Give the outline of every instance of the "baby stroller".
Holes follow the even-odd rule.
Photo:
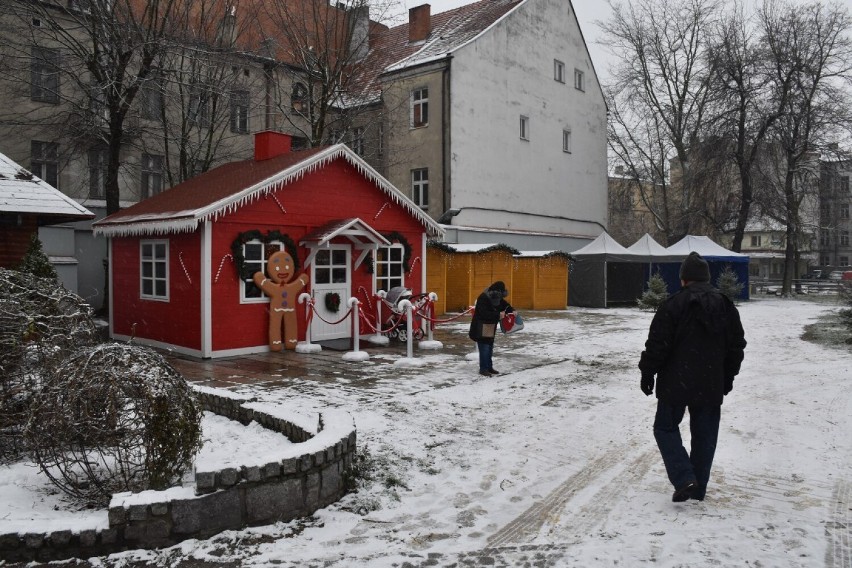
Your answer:
[[[412,291],[404,286],[391,287],[384,299],[385,306],[389,309],[390,313],[383,324],[383,328],[390,330],[385,333],[390,339],[394,339],[404,342],[408,339],[406,310],[398,305],[404,300],[409,300],[415,312],[426,304],[428,298],[427,294],[412,295]],[[414,339],[421,340],[425,335],[420,319],[416,316],[412,322],[412,334]]]

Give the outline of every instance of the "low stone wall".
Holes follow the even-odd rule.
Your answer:
[[[356,433],[351,417],[344,414],[323,414],[315,428],[275,414],[274,409],[228,393],[220,394],[212,389],[196,389],[203,409],[248,424],[253,421],[282,434],[298,445],[282,449],[281,458],[267,463],[195,473],[195,487],[178,487],[164,491],[118,494],[114,496],[108,510],[108,528],[77,531],[70,529],[46,533],[10,534],[0,535],[0,559],[11,562],[56,560],[74,557],[88,558],[130,549],[167,547],[190,538],[204,539],[225,530],[289,520],[308,515],[340,499],[346,492],[346,477],[351,468],[356,446]]]

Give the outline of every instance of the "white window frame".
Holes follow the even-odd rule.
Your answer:
[[[378,247],[374,264],[374,271],[376,282],[376,290],[383,290],[388,291],[394,286],[405,286],[404,253],[404,248],[402,244],[394,243],[389,246]],[[398,267],[398,274],[394,274],[393,267]]]
[[[849,246],[850,242],[850,234],[848,230],[841,230],[840,232],[839,241],[839,245],[842,246]]]
[[[139,258],[140,262],[139,283],[140,299],[169,302],[170,298],[169,246],[169,241],[161,239],[154,240],[144,239],[140,241]],[[157,283],[164,283],[164,293],[157,293]],[[157,255],[157,249],[161,244],[164,248],[162,257]],[[145,265],[151,265],[150,276],[145,274]],[[157,267],[162,265],[164,269],[162,275],[158,275]],[[151,292],[146,293],[145,289],[146,282],[150,283]],[[150,247],[150,255],[146,258],[146,247]]]
[[[575,89],[581,91],[585,91],[585,76],[583,71],[575,68],[574,73],[574,85]]]
[[[244,269],[250,265],[257,265],[257,270],[244,272],[249,275],[245,280],[241,280],[240,285],[240,304],[267,303],[271,300],[263,291],[258,288],[259,292],[259,296],[247,296],[246,291],[248,283],[251,283],[253,287],[257,288],[253,283],[253,276],[256,271],[264,272],[264,276],[268,278],[266,271],[267,260],[272,253],[267,249],[275,247],[274,251],[284,250],[284,243],[279,241],[272,241],[268,243],[257,239],[253,239],[242,244],[243,264]],[[246,249],[246,245],[260,245],[260,260],[247,260]]]
[[[572,154],[572,145],[571,128],[565,128],[562,132],[562,149],[564,153]]]
[[[59,158],[58,143],[33,140],[31,142],[31,158],[30,171],[35,175],[55,188],[59,190]]]
[[[231,91],[230,96],[230,131],[239,134],[245,134],[249,133],[249,120],[250,94],[247,89],[236,89]]]
[[[530,124],[530,120],[528,116],[522,115],[521,114],[519,122],[519,136],[521,140],[529,141],[530,137],[530,131],[529,133]]]
[[[564,62],[554,59],[554,80],[560,83],[565,83],[565,66]]]
[[[420,87],[411,91],[410,98],[410,128],[420,128],[428,126],[429,122],[429,98],[428,87]],[[419,121],[415,119],[419,116]]]
[[[751,235],[750,240],[750,246],[753,247],[758,247],[762,246],[762,240],[761,235]]]
[[[844,203],[840,204],[840,218],[843,219],[849,219],[850,217],[850,207],[848,203]]]
[[[417,168],[411,170],[411,196],[416,205],[423,209],[427,209],[429,204],[429,172],[428,168]],[[425,177],[422,176],[425,172]]]

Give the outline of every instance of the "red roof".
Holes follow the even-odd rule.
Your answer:
[[[95,234],[110,236],[148,235],[190,231],[195,230],[200,222],[218,218],[255,199],[278,189],[298,178],[336,159],[345,159],[395,201],[400,204],[433,235],[443,235],[443,230],[421,209],[344,144],[287,153],[263,161],[247,160],[228,163],[202,174],[94,223],[93,227]]]

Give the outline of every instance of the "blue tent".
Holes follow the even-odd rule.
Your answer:
[[[720,275],[726,268],[730,268],[737,276],[738,280],[744,287],[738,299],[749,300],[749,256],[731,251],[715,243],[708,236],[701,236],[687,235],[675,244],[665,249],[665,253],[660,252],[651,256],[652,260],[650,267],[650,271],[660,273],[667,285],[669,292],[673,292],[680,289],[680,282],[679,273],[680,263],[692,252],[697,252],[709,263],[711,275],[711,282],[715,285]]]

